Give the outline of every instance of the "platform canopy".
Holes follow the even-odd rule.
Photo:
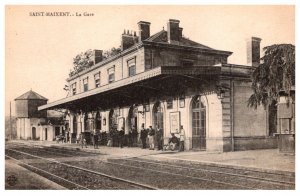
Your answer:
[[[38,110],[55,109],[68,109],[74,111],[80,110],[85,111],[90,111],[124,106],[134,104],[144,104],[150,97],[171,96],[180,93],[180,90],[188,87],[197,86],[210,80],[217,80],[217,79],[221,72],[221,67],[214,66],[206,67],[202,66],[200,67],[195,66],[191,67],[158,67],[135,75],[131,77],[125,78],[106,85],[62,99],[47,104],[39,107]]]

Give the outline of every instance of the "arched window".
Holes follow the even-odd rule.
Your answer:
[[[153,122],[154,122],[153,126],[156,130],[158,127],[163,130],[164,128],[164,113],[162,104],[159,102],[158,102],[154,105],[153,110]]]
[[[203,150],[207,149],[206,148],[206,107],[202,101],[200,96],[197,96],[193,99],[192,104],[192,148],[197,148]]]
[[[131,106],[129,110],[128,121],[128,127],[129,125],[130,129],[133,129],[133,126],[136,130],[137,128],[137,120],[138,108],[134,106]]]
[[[119,115],[115,110],[111,109],[109,113],[109,130],[116,130],[117,128],[117,119]]]

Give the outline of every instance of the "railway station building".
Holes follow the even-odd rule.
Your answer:
[[[121,52],[104,60],[101,50],[94,50],[94,64],[88,68],[77,72],[72,72],[67,80],[69,89],[68,97],[37,107],[41,111],[59,109],[67,110],[66,118],[68,122],[68,128],[72,134],[73,142],[80,133],[90,133],[95,131],[108,132],[114,129],[125,129],[125,135],[135,128],[139,131],[143,123],[147,129],[151,125],[154,129],[162,128],[165,145],[173,132],[178,134],[181,124],[185,130],[185,150],[226,151],[271,148],[277,148],[277,140],[274,135],[277,129],[274,119],[276,119],[276,107],[268,108],[259,107],[255,110],[247,107],[247,101],[252,93],[251,84],[251,74],[253,70],[260,62],[260,38],[252,37],[247,44],[248,52],[248,65],[241,65],[229,64],[227,59],[233,52],[214,49],[191,40],[185,37],[179,20],[170,19],[167,23],[167,29],[150,35],[150,23],[143,21],[138,22],[138,34],[125,31],[121,36]]]

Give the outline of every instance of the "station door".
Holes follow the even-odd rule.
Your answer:
[[[193,100],[192,105],[192,147],[193,149],[206,150],[206,108],[202,101],[201,103],[201,98],[202,97],[198,96]]]

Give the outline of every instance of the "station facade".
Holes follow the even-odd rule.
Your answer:
[[[273,122],[276,116],[270,114],[269,108],[260,107],[255,110],[247,107],[247,101],[252,93],[251,84],[251,73],[260,60],[260,39],[253,37],[248,41],[248,58],[249,66],[228,64],[227,59],[233,52],[217,50],[193,41],[183,36],[183,29],[179,25],[181,21],[170,19],[167,24],[167,29],[150,36],[150,23],[142,21],[138,23],[138,35],[125,30],[121,37],[121,52],[107,59],[102,59],[102,50],[94,50],[94,65],[79,72],[72,72],[67,80],[69,89],[68,97],[40,106],[38,110],[59,109],[67,110],[68,129],[72,134],[73,142],[80,133],[100,131],[109,133],[113,129],[125,129],[125,136],[135,127],[140,134],[140,127],[144,124],[146,129],[151,125],[155,130],[160,127],[163,131],[165,145],[172,133],[178,134],[181,124],[185,130],[185,150],[227,151],[277,147],[277,140],[274,136],[276,129]]]

